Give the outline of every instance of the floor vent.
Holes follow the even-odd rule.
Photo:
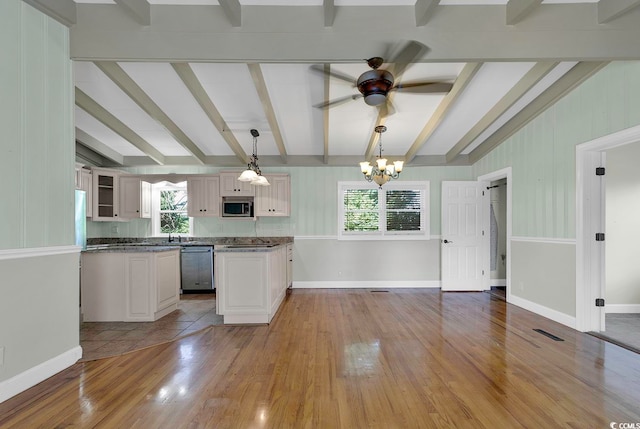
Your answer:
[[[541,329],[532,329],[535,331],[552,339],[555,341],[564,341],[563,339],[552,334]]]
[[[369,292],[375,293],[373,292],[378,293],[386,293],[390,291],[386,290],[372,290]]]

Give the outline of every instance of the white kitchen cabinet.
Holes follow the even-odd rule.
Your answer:
[[[254,190],[255,186],[250,184],[250,182],[244,182],[237,180],[241,173],[242,172],[220,172],[219,176],[220,178],[220,196],[254,196]]]
[[[122,176],[119,178],[120,184],[120,218],[151,218],[151,184],[135,176]]]
[[[119,220],[119,173],[111,170],[92,169],[93,206],[92,221],[115,221]]]
[[[293,246],[291,242],[286,245],[286,288],[292,288],[293,282]]]
[[[179,299],[180,277],[180,250],[176,249],[158,251],[82,252],[81,289],[81,309],[84,321],[90,322],[107,321],[154,321],[177,309]]]
[[[188,215],[192,217],[213,217],[220,216],[220,178],[217,176],[190,176],[187,180],[188,206],[187,207]]]
[[[269,186],[256,186],[255,207],[255,216],[290,216],[290,176],[285,174],[272,174],[270,175],[265,175],[270,184]]]
[[[242,324],[269,323],[275,315],[286,294],[286,246],[281,245],[270,249],[260,249],[256,251],[232,251],[216,250],[214,268],[217,298],[217,313],[223,315],[224,324]]]
[[[86,197],[86,217],[91,218],[93,211],[93,202],[92,171],[85,169],[81,169],[79,177],[80,183],[80,188],[78,189],[85,191]]]

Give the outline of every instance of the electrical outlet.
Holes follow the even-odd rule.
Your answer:
[[[114,225],[111,227],[112,233],[118,234],[116,233],[119,233],[119,227],[117,225]]]
[[[0,347],[0,366],[3,366],[4,364],[4,347]]]

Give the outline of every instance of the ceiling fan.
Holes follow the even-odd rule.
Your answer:
[[[382,115],[387,116],[394,113],[395,109],[387,96],[393,91],[423,94],[436,93],[448,93],[454,85],[447,82],[433,81],[395,82],[394,74],[399,77],[416,59],[427,51],[427,47],[416,41],[410,41],[403,47],[395,57],[391,60],[389,70],[380,68],[385,62],[382,57],[373,57],[365,60],[371,69],[363,73],[357,78],[341,73],[319,65],[311,66],[311,70],[351,83],[358,89],[359,93],[313,105],[318,108],[330,108],[362,97],[367,105],[378,106]]]

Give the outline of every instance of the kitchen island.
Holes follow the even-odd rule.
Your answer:
[[[105,322],[114,321],[133,322],[154,321],[177,309],[180,290],[180,248],[176,246],[138,246],[126,245],[112,246],[100,246],[81,252],[81,311],[84,322]]]
[[[217,286],[217,294],[216,298],[217,314],[223,315],[224,324],[260,324],[269,323],[275,315],[286,294],[288,283],[288,244],[247,244],[240,245],[216,246],[214,250],[214,264],[215,282]]]

